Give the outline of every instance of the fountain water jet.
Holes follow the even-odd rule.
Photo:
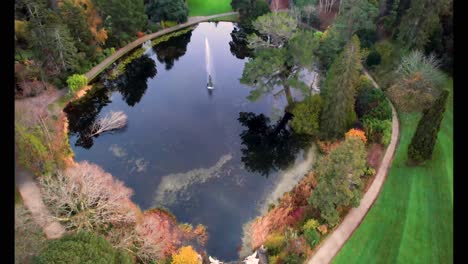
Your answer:
[[[213,72],[212,63],[211,53],[209,43],[207,38],[205,35],[205,59],[206,63],[207,81],[207,88],[210,89],[214,89],[214,85],[212,79]]]

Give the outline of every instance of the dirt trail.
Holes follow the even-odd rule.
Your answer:
[[[392,131],[391,140],[387,148],[380,166],[374,180],[361,201],[359,207],[351,209],[342,222],[325,241],[321,244],[307,264],[323,264],[330,263],[332,260],[358,227],[375,201],[382,187],[392,163],[399,136],[399,123],[397,113],[393,105],[390,103],[392,110]],[[372,82],[375,88],[380,88],[379,86],[369,74],[366,69],[363,69],[365,74]]]
[[[44,204],[42,200],[40,189],[38,186],[31,173],[22,168],[15,161],[15,183],[21,195],[24,204],[26,208],[30,211],[35,222],[40,226],[41,226],[48,239],[58,238],[62,236],[65,231],[62,225],[55,221]]]

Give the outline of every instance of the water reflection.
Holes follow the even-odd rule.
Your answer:
[[[294,116],[286,111],[282,119],[273,125],[270,125],[270,119],[262,114],[257,114],[250,112],[240,112],[238,120],[246,129],[240,135],[244,147],[241,149],[242,155],[241,160],[248,171],[259,173],[267,177],[273,172],[288,168],[294,162],[299,151],[305,147],[308,141],[304,137],[293,133],[286,126],[287,122]]]
[[[158,61],[165,64],[165,69],[170,70],[174,66],[174,62],[184,55],[187,50],[187,46],[190,41],[192,34],[192,30],[182,35],[173,37],[168,40],[158,44],[153,47],[153,51],[157,54]]]
[[[64,109],[64,111],[67,115],[69,122],[69,132],[78,136],[75,146],[79,146],[89,150],[93,144],[93,138],[88,136],[92,133],[92,126],[102,108],[112,102],[109,98],[109,91],[101,84],[96,84],[94,88],[89,91],[86,95],[78,100],[70,102]]]
[[[133,106],[139,102],[143,96],[147,88],[147,79],[155,77],[157,71],[155,61],[146,55],[143,55],[127,65],[125,72],[114,81],[108,82],[104,85],[101,83],[95,83],[93,88],[83,97],[68,104],[63,110],[67,114],[69,121],[69,132],[78,136],[75,146],[79,146],[89,150],[93,145],[93,137],[88,136],[92,133],[92,124],[94,123],[103,107],[112,102],[109,98],[112,91],[117,91],[121,94],[123,99],[129,106]],[[99,135],[94,136],[98,137]]]
[[[234,28],[230,34],[232,39],[229,43],[231,53],[236,57],[240,59],[244,59],[247,58],[252,57],[253,51],[247,47],[248,42],[247,41],[247,35],[251,33],[253,33],[241,27],[234,27]]]
[[[154,78],[157,72],[156,65],[155,61],[147,55],[143,55],[129,63],[126,68],[125,72],[109,85],[116,88],[116,89],[122,96],[124,100],[129,106],[133,106],[139,102],[148,88],[147,81],[148,78]]]

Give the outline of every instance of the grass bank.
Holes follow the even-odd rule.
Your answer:
[[[400,115],[401,128],[400,143],[397,149],[393,164],[379,197],[359,227],[334,259],[334,264],[374,263],[453,263],[453,95],[450,96],[432,160],[422,166],[410,167],[405,164],[407,156],[407,148],[421,115],[420,113],[404,114]],[[453,82],[449,81],[445,86],[452,91]]]
[[[231,0],[188,0],[187,2],[189,10],[189,16],[205,16],[217,14],[222,13],[231,12],[232,8],[230,4]]]

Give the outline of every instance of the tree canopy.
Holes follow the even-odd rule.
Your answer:
[[[318,178],[318,185],[308,200],[310,204],[320,210],[321,217],[331,225],[337,224],[339,217],[337,209],[344,206],[349,206],[358,207],[361,197],[361,190],[363,186],[361,176],[366,166],[366,152],[364,142],[358,137],[350,137],[330,152],[327,156],[320,158],[317,162],[314,170]]]
[[[184,0],[150,0],[147,6],[146,11],[150,19],[155,22],[167,21],[186,22],[188,15],[188,6]]]
[[[111,244],[102,237],[86,232],[80,232],[74,235],[68,234],[57,240],[49,240],[49,241],[46,247],[35,260],[35,263],[40,264],[51,264],[68,263],[72,264],[93,263],[104,264],[113,263],[130,264],[134,262],[130,256],[125,252],[113,248]]]
[[[361,66],[361,56],[359,40],[355,35],[352,40],[346,45],[344,49],[336,59],[329,69],[322,92],[322,96],[324,100],[324,106],[321,118],[321,128],[322,136],[329,138],[338,138],[343,136],[344,132],[346,132],[356,119],[356,114],[354,108],[356,88],[359,80]]]

